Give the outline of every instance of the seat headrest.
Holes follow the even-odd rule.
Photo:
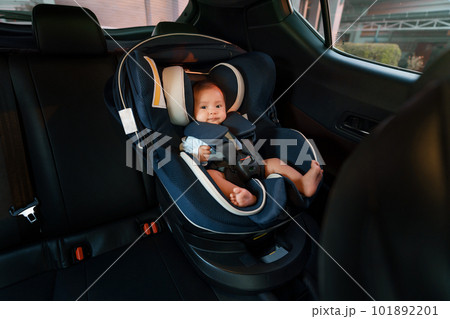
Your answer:
[[[193,25],[184,23],[174,22],[170,22],[162,21],[164,22],[159,22],[155,27],[152,33],[152,36],[162,35],[174,33],[195,33],[193,34],[199,33],[198,31]]]
[[[132,50],[122,59],[112,83],[114,103],[112,105],[118,112],[122,112],[124,117],[122,121],[126,132],[133,133],[138,128],[144,128],[160,132],[169,136],[177,136],[181,130],[173,126],[187,126],[192,118],[194,101],[191,84],[209,77],[223,90],[226,100],[227,112],[238,111],[249,121],[266,121],[272,125],[272,121],[266,113],[267,109],[270,105],[276,76],[274,63],[270,56],[260,52],[252,52],[239,55],[222,63],[213,58],[212,63],[200,63],[196,65],[189,63],[182,66],[155,61],[154,56],[139,50]],[[139,119],[137,123],[132,119],[135,115]],[[173,65],[163,69],[159,66]],[[154,54],[160,58],[161,53]]]
[[[172,124],[183,126],[188,125],[193,114],[194,105],[191,81],[184,70],[181,66],[172,66],[164,69],[162,75],[162,80],[169,114]],[[227,112],[234,112],[238,110],[242,103],[244,96],[244,81],[240,72],[232,65],[228,63],[219,63],[211,68],[207,74],[199,74],[204,78],[208,78],[215,82],[224,93],[226,101]],[[194,76],[198,77],[199,73],[194,73]]]
[[[32,15],[32,21],[34,34],[40,51],[45,54],[74,55],[98,55],[106,53],[106,41],[101,28],[94,13],[88,9],[72,6],[40,4],[33,8]]]

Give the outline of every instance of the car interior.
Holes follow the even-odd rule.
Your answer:
[[[102,29],[94,11],[76,5],[38,4],[31,9],[31,25],[0,23],[0,300],[60,301],[143,300],[157,301],[288,300],[450,300],[449,214],[450,210],[450,50],[446,50],[420,73],[396,67],[391,67],[342,53],[333,47],[328,0],[321,1],[324,34],[322,38],[293,7],[290,0],[191,0],[175,22],[164,21],[152,26]],[[282,150],[257,140],[288,139],[296,143],[288,152],[289,164],[305,174],[311,161],[296,165],[295,160],[301,152],[320,163],[325,173],[314,197],[304,197],[284,176],[250,180],[247,185],[259,196],[256,204],[240,210],[227,200],[200,165],[178,148],[192,116],[192,84],[210,76],[227,88],[225,96],[234,101],[229,129],[235,136],[253,139],[264,158],[281,156]]]

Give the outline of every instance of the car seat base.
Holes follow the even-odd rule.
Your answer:
[[[171,230],[178,243],[188,258],[199,272],[212,284],[236,293],[258,293],[272,290],[286,283],[301,274],[312,254],[312,241],[304,230],[310,228],[307,221],[300,216],[296,217],[295,222],[288,223],[273,231],[251,235],[246,238],[239,237],[234,239],[231,235],[230,240],[206,238],[190,232],[181,225],[173,222],[169,215],[165,216]]]

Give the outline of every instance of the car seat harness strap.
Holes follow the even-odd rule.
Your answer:
[[[39,203],[35,196],[28,165],[28,157],[25,148],[20,118],[16,106],[16,102],[21,101],[20,96],[16,96],[17,101],[6,101],[9,103],[0,103],[0,146],[2,149],[0,156],[3,156],[6,169],[6,174],[11,196],[11,205],[8,210],[9,214],[14,217],[18,216],[22,216],[28,220],[18,219],[17,221],[21,237],[26,240],[33,240],[40,235],[41,230],[40,223],[38,221],[36,209]],[[6,89],[9,93],[22,86],[18,81],[14,67],[11,71],[11,80],[7,77],[3,77],[0,92]],[[15,206],[21,208],[16,210]]]
[[[254,133],[254,127],[251,123],[236,112],[232,112],[225,122],[220,125],[205,123],[190,123],[185,129],[185,135],[191,136],[203,140],[208,144],[212,140],[217,140],[217,145],[211,145],[211,155],[207,168],[219,170],[224,173],[227,180],[234,183],[239,186],[244,187],[246,182],[253,178],[264,178],[264,168],[256,159],[256,158],[244,144],[240,143],[235,134],[249,138],[253,141]],[[205,136],[209,135],[212,139],[205,140]]]

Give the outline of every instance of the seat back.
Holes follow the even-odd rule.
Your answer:
[[[126,141],[106,109],[102,92],[107,80],[113,73],[117,62],[117,57],[106,52],[105,41],[98,23],[87,16],[82,8],[47,5],[38,5],[33,12],[33,23],[41,53],[28,56],[12,56],[10,61],[12,77],[25,128],[27,144],[32,162],[36,194],[39,199],[44,232],[50,235],[62,235],[149,210],[156,205],[153,195],[151,178],[126,167]],[[80,30],[90,30],[88,37],[80,34]],[[80,29],[80,20],[86,27]],[[61,34],[54,30],[65,30]]]
[[[29,224],[22,216],[10,217],[7,210],[12,201],[7,191],[1,193],[2,214],[0,226],[3,231],[0,258],[1,273],[0,284],[1,289],[34,276],[54,280],[55,270],[69,267],[74,263],[72,251],[79,243],[89,247],[89,255],[94,257],[134,241],[140,235],[139,220],[155,220],[160,214],[156,199],[154,179],[126,166],[126,140],[105,106],[103,94],[106,81],[114,73],[118,59],[117,55],[106,52],[105,41],[100,27],[92,16],[87,18],[84,9],[62,6],[38,5],[33,12],[33,26],[40,52],[14,52],[1,56],[0,67],[5,76],[1,85],[2,100],[8,103],[11,112],[17,112],[23,127],[24,146],[29,161],[31,180],[35,194],[39,201],[37,218],[42,233],[25,239]],[[35,294],[31,288],[21,298],[33,300]],[[89,32],[84,36],[80,33],[80,29]],[[50,280],[46,285],[53,286]],[[2,181],[5,175],[2,170]]]

